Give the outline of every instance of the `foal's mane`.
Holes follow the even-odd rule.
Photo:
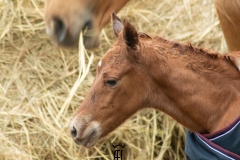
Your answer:
[[[217,52],[213,52],[206,49],[192,46],[192,44],[190,43],[186,45],[184,44],[182,44],[176,41],[169,41],[161,37],[157,37],[159,36],[153,38],[157,40],[156,41],[162,42],[169,45],[173,48],[179,48],[181,50],[180,53],[183,54],[187,52],[190,52],[194,54],[203,54],[210,57],[211,58],[216,59],[221,58],[225,57],[224,56]]]
[[[215,52],[202,48],[192,46],[192,44],[191,43],[187,44],[182,44],[176,41],[170,41],[158,36],[152,37],[144,33],[140,32],[138,32],[139,41],[142,49],[147,47],[148,42],[151,41],[152,44],[151,47],[158,48],[160,49],[160,47],[162,51],[166,49],[166,48],[170,49],[174,49],[178,50],[180,54],[196,54],[201,55],[206,58],[212,61],[208,64],[213,64],[213,61],[217,62],[219,60],[227,62],[229,65],[240,71],[240,52],[238,51],[233,52],[229,53],[223,55],[217,52]],[[218,65],[220,63],[215,63],[215,65]],[[158,45],[161,44],[163,45]],[[148,50],[150,49],[149,47]],[[239,71],[238,74],[240,73]]]
[[[180,54],[184,54],[188,52],[188,53],[197,54],[201,54],[207,56],[212,59],[222,59],[227,61],[228,62],[230,61],[228,57],[228,56],[223,55],[217,52],[215,52],[202,48],[192,46],[192,44],[190,43],[186,45],[187,44],[182,44],[176,41],[170,41],[158,36],[152,38],[152,37],[144,33],[140,32],[139,31],[138,35],[140,39],[149,40],[154,40],[156,42],[163,43],[171,48],[175,48],[180,50]],[[237,67],[234,65],[233,63],[234,67]]]

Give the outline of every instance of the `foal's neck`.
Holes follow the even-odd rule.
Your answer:
[[[160,38],[153,40],[154,45],[147,49],[145,58],[148,59],[147,67],[153,84],[152,88],[153,96],[151,96],[150,101],[152,106],[161,110],[171,116],[190,130],[202,133],[212,133],[224,127],[236,119],[240,114],[240,74],[234,66],[224,59],[224,57],[215,53],[209,53],[204,50],[195,48],[191,46],[182,45],[178,43],[169,42]]]

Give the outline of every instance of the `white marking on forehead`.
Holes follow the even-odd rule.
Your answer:
[[[98,67],[101,67],[102,65],[102,61],[101,59],[98,63]]]

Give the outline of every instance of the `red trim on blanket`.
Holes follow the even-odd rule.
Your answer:
[[[222,129],[219,130],[213,133],[209,134],[202,134],[202,136],[206,137],[208,139],[212,139],[221,135],[232,129],[240,120],[240,115],[238,118],[227,126]]]
[[[233,128],[239,121],[240,123],[240,115],[237,119],[227,126],[220,130],[210,134],[204,134],[196,133],[198,136],[208,144],[219,151],[233,158],[239,159],[240,160],[240,155],[238,155],[225,149],[209,140],[210,139],[212,139],[221,135],[227,132]]]
[[[240,160],[240,156],[223,148],[217,145],[209,140],[205,137],[199,133],[196,133],[198,136],[208,144],[219,151],[233,158],[238,159]]]

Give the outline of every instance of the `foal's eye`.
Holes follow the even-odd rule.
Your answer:
[[[113,87],[117,84],[117,80],[113,79],[110,79],[106,81],[106,85],[112,87]]]

